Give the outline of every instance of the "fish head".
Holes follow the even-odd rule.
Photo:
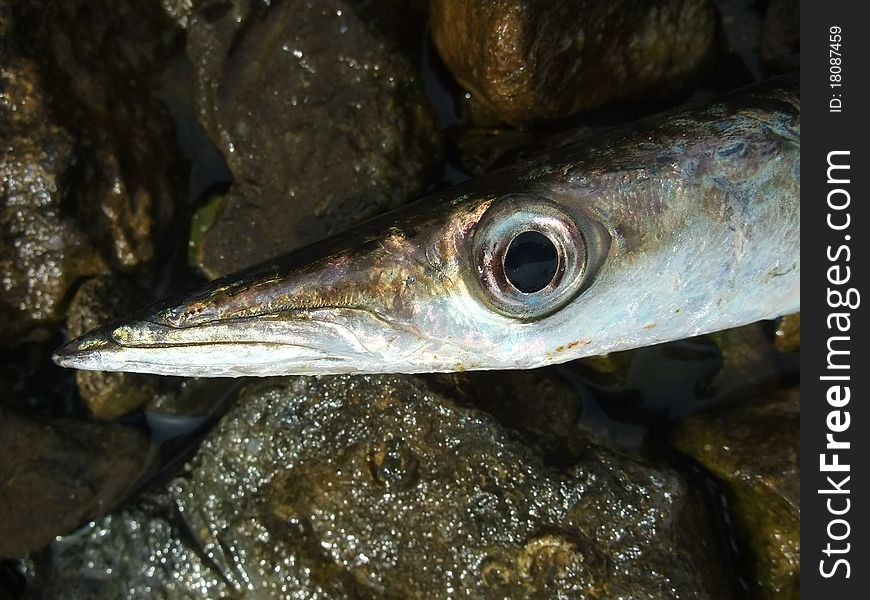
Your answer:
[[[408,205],[347,232],[214,281],[194,293],[161,302],[70,342],[54,355],[57,363],[73,368],[194,376],[425,372],[530,368],[702,334],[794,312],[800,307],[800,154],[798,81],[789,78],[752,91],[633,124],[543,154]]]
[[[541,327],[594,281],[595,271],[604,263],[610,244],[608,229],[581,208],[571,209],[535,192],[492,194],[465,193],[460,191],[443,195],[422,208],[408,208],[339,236],[217,280],[194,293],[160,302],[70,342],[54,355],[58,365],[84,369],[209,376],[451,371],[536,366],[544,354]]]

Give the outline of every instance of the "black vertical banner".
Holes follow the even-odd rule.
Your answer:
[[[870,597],[870,408],[870,366],[864,346],[870,342],[867,314],[870,292],[866,285],[870,256],[867,250],[867,237],[870,233],[870,129],[867,124],[870,119],[870,22],[864,18],[866,3],[841,0],[801,2],[801,112],[802,144],[801,177],[802,232],[801,457],[801,591],[804,598],[858,599]]]

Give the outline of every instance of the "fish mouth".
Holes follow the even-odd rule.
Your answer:
[[[63,367],[87,370],[112,371],[127,371],[180,376],[257,376],[293,373],[297,374],[344,373],[358,372],[374,362],[382,362],[384,353],[393,345],[407,344],[407,332],[366,309],[334,307],[269,315],[223,319],[181,327],[161,323],[160,311],[105,325],[64,345],[53,354],[54,362]]]

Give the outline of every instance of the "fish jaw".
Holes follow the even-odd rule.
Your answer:
[[[135,319],[104,327],[69,343],[54,354],[54,361],[61,366],[89,370],[142,372],[164,375],[221,377],[282,375],[290,373],[311,375],[329,373],[376,372],[388,367],[395,348],[417,347],[425,342],[411,332],[392,328],[380,319],[364,310],[346,309],[301,311],[292,317],[261,316],[235,319],[177,328],[147,320]]]

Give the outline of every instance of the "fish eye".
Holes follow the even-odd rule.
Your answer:
[[[494,310],[506,316],[524,320],[534,320],[551,314],[572,300],[590,281],[594,271],[600,265],[609,246],[609,236],[601,225],[584,218],[580,222],[555,202],[533,194],[510,194],[496,199],[483,215],[477,225],[472,240],[472,248],[477,286],[484,302]]]
[[[539,291],[552,281],[559,265],[559,257],[554,243],[545,235],[536,231],[526,231],[516,236],[509,244],[504,259],[505,276],[509,282],[522,293],[533,293]]]

